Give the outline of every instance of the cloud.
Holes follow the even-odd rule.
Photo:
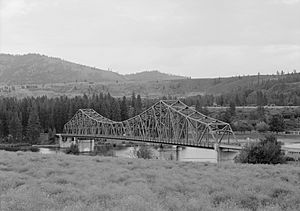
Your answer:
[[[26,4],[25,0],[2,0],[2,4],[0,10],[1,13],[3,18],[11,18],[13,17],[27,14],[30,10],[30,6],[27,4]]]
[[[296,4],[300,2],[300,0],[282,0],[283,3],[288,4]]]
[[[292,5],[300,3],[300,0],[270,0],[271,3],[280,4]]]
[[[3,3],[0,8],[3,15],[1,26],[1,51],[9,53],[24,53],[35,52],[57,57],[61,57],[72,61],[102,68],[110,67],[123,73],[139,71],[145,69],[157,69],[171,73],[176,73],[193,77],[250,73],[265,70],[271,72],[278,67],[287,68],[300,68],[300,49],[299,4],[300,0],[245,0],[241,1],[231,0],[216,1],[194,0],[162,0],[158,1],[140,0],[90,0],[86,1],[78,0],[0,0]]]

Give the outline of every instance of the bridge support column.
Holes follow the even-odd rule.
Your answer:
[[[179,159],[179,146],[177,144],[176,149],[176,161],[180,160]]]
[[[216,143],[215,145],[214,143],[214,148],[217,153],[217,163],[220,163],[221,161],[221,149],[218,143]]]

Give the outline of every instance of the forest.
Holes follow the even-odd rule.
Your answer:
[[[64,96],[53,98],[48,98],[47,96],[37,97],[30,97],[19,99],[12,97],[6,97],[0,98],[0,139],[2,142],[15,143],[23,142],[37,145],[40,132],[49,133],[51,138],[53,134],[62,132],[64,124],[73,116],[78,109],[85,108],[91,108],[106,117],[116,121],[121,121],[136,115],[154,104],[159,99],[143,98],[133,92],[131,97],[114,98],[109,94],[100,93],[98,94],[78,96],[71,98]],[[289,112],[281,113],[283,112],[270,113],[262,106],[267,104],[265,96],[257,93],[257,100],[262,99],[259,104],[256,110],[250,112],[238,111],[235,106],[242,104],[238,93],[234,95],[201,95],[179,99],[189,106],[194,106],[196,110],[202,113],[216,118],[231,124],[234,130],[243,131],[249,131],[256,130],[262,132],[268,131],[281,132],[287,129],[294,129],[300,127],[300,109],[296,109]],[[228,102],[228,107],[226,110],[214,111],[210,111],[208,107],[216,104],[226,106]],[[163,97],[162,99],[177,99],[173,97]],[[223,103],[219,103],[221,98]]]

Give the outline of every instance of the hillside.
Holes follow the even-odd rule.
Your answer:
[[[128,80],[135,81],[155,81],[160,80],[158,81],[167,80],[173,80],[184,79],[187,77],[172,75],[168,74],[159,72],[160,71],[153,70],[155,71],[147,71],[131,74],[126,74],[125,76]]]
[[[300,200],[299,165],[252,165],[224,164],[220,165],[204,163],[180,162],[134,159],[64,155],[64,154],[43,155],[38,153],[22,152],[15,153],[0,151],[0,174],[1,210],[99,210],[150,210],[160,211],[169,210],[290,210],[300,210]]]
[[[36,54],[18,55],[14,56],[5,54],[0,54],[0,96],[13,96],[20,97],[45,95],[52,97],[63,95],[73,96],[85,94],[92,94],[101,92],[110,94],[117,97],[130,96],[134,92],[144,97],[154,98],[166,96],[185,97],[210,94],[215,96],[225,95],[216,103],[220,105],[227,104],[231,101],[236,101],[236,105],[251,104],[255,104],[300,105],[300,74],[295,72],[286,74],[266,75],[239,76],[218,78],[206,78],[194,79],[162,73],[157,71],[147,71],[133,74],[123,75],[114,72],[103,70],[69,62],[57,58],[53,58]],[[219,100],[217,99],[204,104],[210,105]]]
[[[185,78],[183,77],[161,73],[157,71],[143,72],[135,74],[126,75],[126,76],[110,71],[99,69],[66,61],[58,58],[54,58],[42,55],[36,54],[16,55],[0,54],[0,83],[11,84],[38,84],[59,83],[82,82],[103,82],[142,81],[171,80]]]
[[[84,81],[93,81],[97,82],[106,81],[125,80],[123,76],[116,73],[73,63],[56,58],[53,58],[36,54],[18,55],[13,56],[5,54],[0,54],[0,82],[4,83],[15,84],[28,84],[32,83],[34,84],[57,83],[67,82]]]

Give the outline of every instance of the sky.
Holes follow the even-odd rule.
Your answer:
[[[286,72],[300,71],[300,0],[83,0],[0,0],[0,53],[19,54],[38,53],[102,69],[109,69],[122,74],[153,70],[195,78],[229,76],[255,74],[272,74],[282,70]]]

